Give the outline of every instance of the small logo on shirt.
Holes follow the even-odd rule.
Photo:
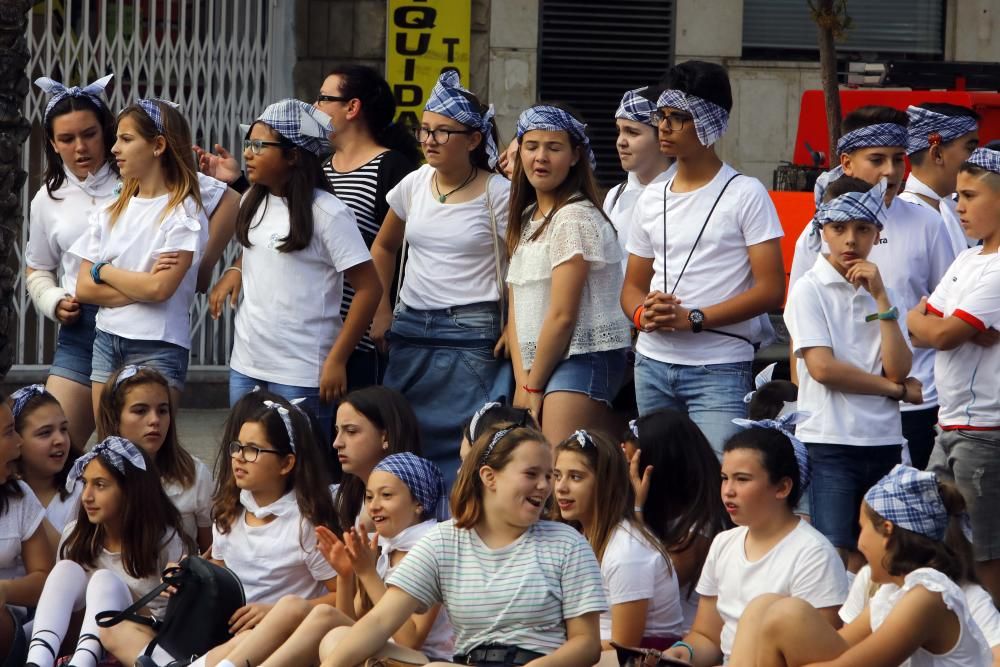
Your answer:
[[[282,240],[282,236],[276,233],[272,233],[268,240],[268,248],[274,250],[281,244]]]

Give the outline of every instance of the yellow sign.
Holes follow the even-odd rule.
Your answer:
[[[471,0],[388,0],[387,22],[388,26],[386,65],[386,78],[392,88],[397,104],[397,122],[418,126],[424,104],[441,72],[448,69],[456,69],[459,73],[464,87],[469,87]]]

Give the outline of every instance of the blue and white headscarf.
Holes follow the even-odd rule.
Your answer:
[[[866,192],[848,192],[820,205],[816,212],[812,222],[814,230],[819,231],[826,224],[834,222],[845,222],[855,220],[864,220],[874,224],[881,230],[887,218],[887,210],[884,199],[887,186],[886,180],[882,179],[879,183]]]
[[[447,490],[441,470],[433,462],[408,452],[388,455],[374,467],[373,471],[383,471],[394,475],[406,484],[414,498],[423,508],[425,515],[440,518],[440,511],[447,508]]]
[[[625,119],[636,122],[652,125],[651,116],[657,109],[656,105],[650,100],[643,95],[648,92],[648,86],[642,88],[631,90],[625,93],[615,114],[616,119]]]
[[[908,140],[906,154],[910,155],[930,147],[931,143],[946,143],[968,133],[975,131],[978,127],[978,123],[975,118],[968,116],[951,116],[932,111],[921,107],[911,105],[906,109],[910,122],[908,128]]]
[[[91,101],[100,108],[108,108],[107,104],[101,97],[114,74],[109,74],[83,87],[75,86],[69,87],[48,77],[40,77],[34,81],[35,85],[51,96],[43,113],[43,122],[47,122],[51,111],[58,102],[67,97],[83,97]]]
[[[169,106],[174,109],[180,109],[180,104],[169,100],[158,98],[151,98],[149,99],[140,99],[136,101],[135,105],[141,108],[152,120],[159,134],[164,134],[165,130],[160,104],[164,104]]]
[[[921,471],[898,463],[889,473],[867,491],[864,497],[866,504],[880,516],[898,526],[938,541],[943,540],[949,523],[949,515],[938,489],[938,479],[933,473]],[[960,517],[966,537],[971,541],[971,531],[967,524],[967,517]]]
[[[123,366],[114,381],[113,388],[115,391],[124,382],[132,378],[140,371],[145,370],[156,371],[150,367],[142,365],[130,365]]]
[[[996,174],[1000,174],[1000,151],[987,148],[978,148],[972,152],[967,162]]]
[[[809,412],[791,412],[774,419],[768,419],[756,421],[747,419],[732,419],[733,423],[743,428],[747,429],[755,427],[776,430],[782,433],[790,440],[799,470],[800,491],[804,491],[809,485],[811,481],[811,467],[806,446],[794,434],[792,430],[793,426],[811,416]]]
[[[863,148],[884,147],[906,147],[908,143],[908,131],[905,126],[895,123],[880,123],[859,128],[843,135],[837,143],[837,156]]]
[[[537,105],[524,110],[519,117],[517,124],[517,136],[520,141],[524,134],[532,130],[555,131],[566,131],[575,143],[583,147],[588,160],[592,169],[596,169],[596,159],[590,145],[590,140],[586,133],[586,125],[577,119],[567,111],[551,105]]]
[[[471,99],[465,96],[473,94],[461,86],[459,73],[453,69],[442,73],[431,92],[423,110],[446,116],[469,127],[480,131],[486,144],[486,151],[490,168],[494,168],[500,155],[493,136],[491,120],[496,116],[492,103],[484,113]]]
[[[296,445],[295,434],[289,410],[283,406],[270,400],[264,400],[262,403],[263,406],[278,413],[284,425],[289,441],[289,446],[294,454],[296,451]]]
[[[668,89],[661,92],[656,103],[657,108],[669,107],[681,110],[691,114],[699,142],[704,146],[710,146],[717,142],[727,130],[729,117],[729,112],[713,102],[675,89]]]
[[[109,436],[77,459],[67,476],[66,483],[66,489],[71,492],[87,465],[100,455],[124,476],[126,473],[126,461],[134,467],[146,471],[145,459],[141,451],[130,440],[117,436]]]
[[[288,98],[269,105],[260,116],[256,117],[255,122],[263,122],[296,146],[320,156],[331,153],[329,136],[334,130],[330,117],[312,105],[302,101]],[[239,125],[245,136],[249,134],[251,125]]]
[[[12,403],[11,409],[15,419],[19,416],[29,401],[38,396],[46,394],[47,392],[43,384],[32,384],[19,389],[11,394],[10,398]]]

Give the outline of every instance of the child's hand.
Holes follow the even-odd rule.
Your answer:
[[[355,572],[360,576],[364,576],[375,573],[378,554],[378,537],[377,532],[369,544],[366,536],[360,534],[354,527],[344,533],[344,542]]]
[[[863,287],[876,299],[885,295],[885,288],[880,274],[876,265],[870,261],[864,260],[858,260],[848,268],[845,277],[847,281],[856,286]]]
[[[163,252],[158,255],[154,264],[150,271],[151,274],[155,274],[161,271],[167,270],[178,264],[179,251],[169,251],[167,252]]]
[[[380,305],[375,314],[369,331],[370,335],[376,346],[383,354],[387,353],[388,347],[385,338],[386,333],[391,326],[393,317],[392,309],[384,308]]]
[[[221,314],[224,303],[228,299],[232,308],[236,308],[241,290],[242,284],[242,276],[241,271],[233,270],[229,271],[225,271],[211,291],[209,297],[209,305],[212,318],[217,320]]]
[[[640,474],[639,465],[641,449],[636,449],[628,460],[629,462],[629,475],[631,483],[635,493],[635,507],[643,508],[648,497],[651,481],[653,466],[649,465]]]
[[[251,629],[260,623],[274,605],[259,603],[252,603],[238,609],[229,620],[229,630],[232,636],[242,631]]]
[[[61,324],[67,325],[75,322],[79,319],[81,312],[79,303],[75,297],[67,296],[59,301],[56,307],[55,315]]]
[[[215,144],[215,155],[196,145],[192,147],[197,156],[197,160],[200,170],[207,175],[230,184],[237,180],[241,173],[238,161],[224,148],[219,144]]]
[[[346,393],[347,385],[347,378],[346,365],[335,359],[328,356],[321,369],[319,393],[320,400],[325,403],[331,403],[337,401]]]
[[[654,291],[648,294],[644,303],[645,309],[641,318],[642,331],[649,332],[656,330],[671,331],[688,328],[687,311],[680,307],[681,300],[672,294],[668,294],[658,291]]]
[[[904,402],[916,405],[922,404],[923,400],[922,393],[922,383],[917,379],[913,377],[907,377],[903,384],[906,391],[901,400]]]
[[[982,347],[987,348],[994,346],[1000,341],[1000,333],[995,329],[989,328],[984,331],[979,332],[971,339],[973,343]]]
[[[317,547],[328,563],[332,566],[339,576],[346,577],[354,576],[354,568],[350,557],[343,542],[330,530],[324,526],[318,526],[316,530],[317,540]]]

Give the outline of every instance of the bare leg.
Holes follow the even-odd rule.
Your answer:
[[[149,642],[155,638],[156,634],[154,630],[146,626],[129,621],[124,621],[119,624],[109,628],[100,628],[99,633],[100,641],[106,652],[111,654],[124,665],[132,665],[135,661],[144,651]]]
[[[426,665],[428,661],[425,655],[417,651],[400,646],[391,641],[370,657],[383,658],[388,658],[421,665]],[[325,661],[333,652],[336,646],[350,629],[349,627],[339,627],[329,632],[322,640],[319,647],[319,658]],[[438,664],[451,664],[449,663],[434,663]]]
[[[92,401],[92,392],[90,384],[81,384],[63,377],[50,375],[46,382],[46,388],[59,402],[68,420],[71,440],[76,447],[83,451],[94,429],[95,423],[94,417],[95,413]]]
[[[291,667],[315,663],[318,657],[320,642],[334,628],[351,626],[355,622],[337,608],[324,604],[312,609],[291,635],[259,667],[277,667],[286,666]],[[236,664],[241,664],[237,659],[229,658]]]
[[[809,663],[833,660],[850,648],[844,639],[814,607],[797,598],[785,598],[774,602],[768,608],[760,625],[760,631],[757,643],[757,654],[756,667],[799,667]]]
[[[100,400],[105,384],[103,383],[97,383],[95,382],[91,385],[93,413],[96,424],[100,411]]]
[[[575,392],[557,391],[546,395],[542,411],[542,431],[548,441],[554,445],[564,440],[578,429],[601,431],[606,428],[610,420],[609,409],[604,403],[590,399],[587,395]]]
[[[764,594],[753,599],[746,607],[740,617],[728,665],[732,667],[753,667],[756,663],[761,627],[767,612],[775,603],[784,599],[784,596],[776,594]]]

